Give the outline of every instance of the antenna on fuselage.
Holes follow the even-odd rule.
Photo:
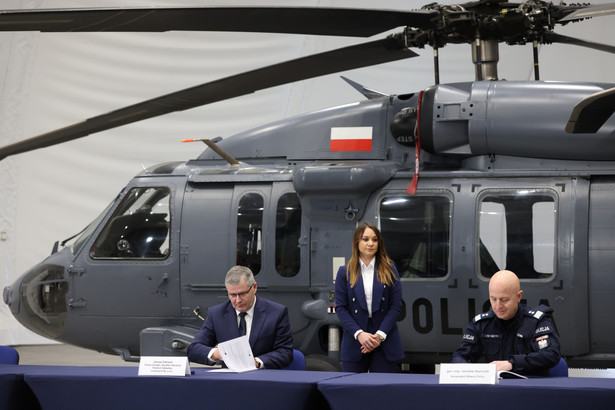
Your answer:
[[[212,140],[203,138],[204,139],[185,139],[180,142],[192,142],[201,141],[204,143],[221,157],[228,162],[230,166],[240,166],[240,162],[233,157],[221,148],[215,143]]]

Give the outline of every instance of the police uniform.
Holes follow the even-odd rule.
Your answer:
[[[475,362],[483,355],[487,362],[499,360],[507,360],[512,363],[514,372],[527,375],[537,375],[546,374],[547,370],[556,365],[560,358],[560,354],[558,336],[550,316],[553,311],[550,307],[542,305],[535,309],[519,303],[516,316],[509,320],[502,320],[497,317],[493,310],[477,315],[467,328],[463,336],[461,346],[453,353],[451,361],[455,363]]]

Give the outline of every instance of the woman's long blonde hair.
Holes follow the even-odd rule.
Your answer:
[[[372,229],[376,235],[378,243],[378,249],[375,256],[376,268],[376,273],[381,283],[392,286],[395,280],[397,280],[395,275],[391,266],[393,262],[388,256],[385,249],[381,233],[375,225],[369,222],[362,222],[356,229],[353,235],[352,242],[352,255],[347,266],[347,276],[352,287],[354,287],[360,274],[360,254],[358,245],[363,235],[364,231],[368,228]]]

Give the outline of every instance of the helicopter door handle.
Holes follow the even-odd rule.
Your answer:
[[[87,303],[85,299],[81,298],[80,298],[77,300],[76,300],[72,298],[68,300],[68,305],[71,309],[78,308],[85,308],[87,307]]]
[[[85,268],[76,268],[72,265],[70,266],[69,266],[68,270],[67,270],[69,274],[74,275],[83,276],[83,275],[85,272]]]
[[[161,290],[160,289],[164,283],[168,281],[168,274],[166,273],[164,273],[161,278],[158,284],[157,289],[157,290]]]

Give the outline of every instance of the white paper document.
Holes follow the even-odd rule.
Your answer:
[[[228,370],[224,369],[219,369],[216,371],[223,371],[242,372],[256,370],[255,360],[248,340],[248,336],[246,335],[228,341],[219,343],[218,346],[219,352]]]

